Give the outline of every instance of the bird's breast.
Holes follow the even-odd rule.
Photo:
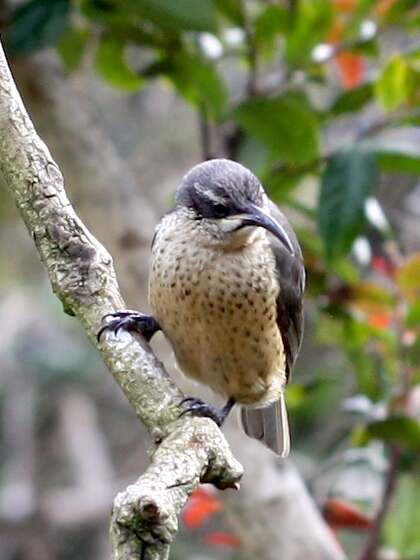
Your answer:
[[[236,251],[225,252],[216,248],[201,246],[198,236],[160,232],[153,247],[149,290],[150,302],[155,316],[173,347],[179,366],[186,375],[207,384],[218,393],[231,397],[244,404],[270,402],[278,397],[285,381],[283,344],[276,320],[276,301],[279,289],[274,270],[274,259],[267,243],[264,239]]]

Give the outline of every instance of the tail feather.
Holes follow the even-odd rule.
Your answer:
[[[287,457],[290,451],[290,437],[286,406],[283,393],[279,400],[265,408],[241,408],[241,419],[243,428],[246,434],[251,437],[261,441],[274,452],[282,457]]]

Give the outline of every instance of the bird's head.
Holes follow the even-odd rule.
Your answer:
[[[264,228],[277,238],[292,255],[296,252],[291,239],[284,226],[271,212],[268,198],[261,184],[254,174],[243,166],[230,160],[222,159],[213,159],[197,165],[187,173],[178,187],[176,194],[176,207],[186,209],[191,219],[199,220],[208,233],[224,244],[230,246],[239,246],[248,242],[259,228]]]

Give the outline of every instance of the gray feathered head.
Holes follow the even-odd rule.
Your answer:
[[[247,226],[262,227],[278,238],[290,253],[295,254],[295,249],[289,236],[284,227],[270,212],[270,203],[262,185],[255,175],[245,167],[233,161],[225,159],[213,159],[194,166],[184,177],[176,191],[176,206],[188,208],[195,219],[218,221],[224,232],[234,233]]]

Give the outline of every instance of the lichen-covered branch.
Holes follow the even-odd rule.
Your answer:
[[[202,418],[179,417],[180,410],[178,405],[182,396],[144,339],[127,335],[118,340],[109,334],[97,344],[96,335],[105,314],[124,307],[124,302],[120,294],[110,255],[87,229],[75,213],[65,193],[63,177],[47,148],[37,134],[24,107],[9,70],[3,51],[0,45],[0,171],[20,211],[27,228],[35,243],[42,262],[46,266],[53,290],[61,301],[66,312],[78,317],[92,342],[97,346],[113,376],[122,389],[137,415],[149,431],[155,446],[148,471],[115,499],[111,524],[111,533],[115,559],[123,560],[168,558],[170,544],[177,530],[177,517],[191,492],[202,482],[210,482],[221,488],[236,487],[242,475],[242,467],[233,457],[221,432],[211,420]]]

